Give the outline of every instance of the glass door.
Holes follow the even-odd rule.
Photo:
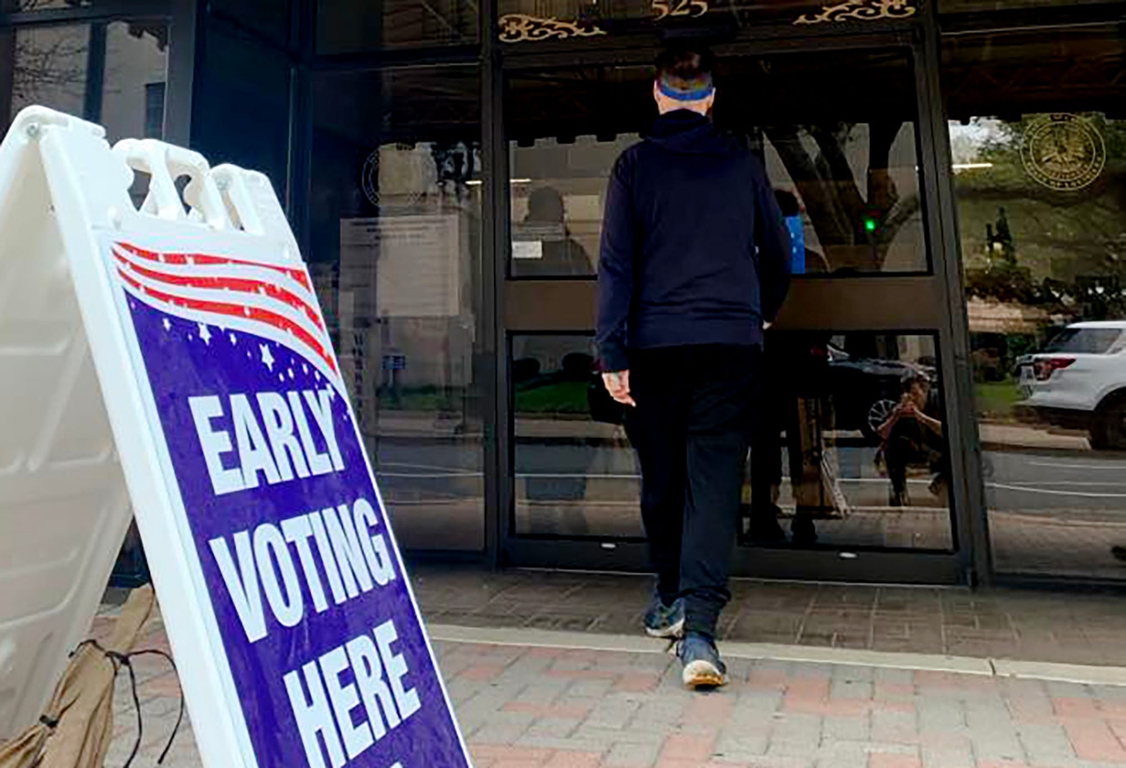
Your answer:
[[[926,157],[913,48],[893,47],[774,54],[731,48],[720,50],[715,122],[743,139],[763,159],[795,239],[795,282],[789,301],[767,341],[768,385],[754,447],[750,452],[736,572],[749,575],[952,583],[960,578],[961,555],[953,506],[943,358],[948,353],[940,274],[935,268]],[[602,419],[593,341],[598,245],[607,174],[619,152],[640,139],[655,115],[647,50],[634,61],[552,69],[511,70],[507,73],[504,107],[509,179],[509,267],[504,289],[510,400],[510,507],[502,539],[508,564],[643,569],[646,562],[638,505],[641,478],[622,428]]]
[[[1119,25],[1092,25],[1048,30],[996,32],[951,36],[943,44],[943,75],[952,151],[977,422],[983,449],[983,472],[993,566],[1000,578],[1027,582],[1064,578],[1120,582],[1126,577],[1126,292],[1126,86],[1126,40]]]

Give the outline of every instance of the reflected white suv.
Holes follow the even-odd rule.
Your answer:
[[[1017,404],[1017,408],[1040,421],[1063,427],[1087,429],[1093,447],[1102,450],[1126,450],[1126,321],[1079,322],[1069,326],[1040,352],[1023,359],[1020,365],[1020,385],[1025,399]]]

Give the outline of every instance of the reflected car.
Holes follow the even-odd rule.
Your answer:
[[[931,381],[931,410],[938,411],[937,367],[914,362],[854,355],[825,340],[807,340],[785,346],[776,370],[786,394],[809,398],[829,398],[833,415],[832,429],[850,432],[861,432],[870,444],[879,444],[878,430],[889,418],[901,399],[905,382],[921,374]],[[550,412],[556,415],[583,413],[598,422],[620,423],[623,409],[611,400],[590,355],[576,353],[565,357],[559,369],[543,373],[538,362],[530,359],[513,361],[512,372],[516,393],[517,413]],[[575,386],[585,381],[585,396]]]
[[[1077,323],[1069,325],[1040,352],[1023,358],[1019,366],[1020,386],[1024,399],[1017,404],[1018,413],[1028,419],[1058,427],[1087,430],[1092,447],[1099,450],[1126,450],[1126,320]]]

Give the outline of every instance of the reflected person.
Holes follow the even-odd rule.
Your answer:
[[[747,514],[748,522],[747,537],[751,543],[763,545],[779,544],[786,541],[786,533],[778,521],[782,514],[778,502],[783,475],[781,433],[786,433],[784,447],[788,454],[789,473],[798,509],[791,526],[794,544],[809,547],[817,542],[817,534],[810,510],[801,504],[806,452],[814,453],[813,447],[804,446],[799,397],[808,395],[813,384],[825,380],[824,372],[814,369],[811,363],[816,358],[827,359],[827,353],[816,340],[809,349],[804,349],[805,335],[780,334],[768,330],[765,335],[761,390],[762,394],[756,410],[752,435],[751,466],[751,504]],[[806,247],[801,203],[794,193],[784,189],[775,189],[774,194],[790,236],[792,274],[805,274],[813,265],[814,271],[825,271],[818,266],[821,256]],[[820,442],[820,432],[816,431],[816,440]]]
[[[779,521],[782,513],[778,503],[783,476],[783,442],[780,435],[785,434],[784,448],[788,453],[791,482],[796,489],[801,480],[802,452],[793,365],[795,350],[800,344],[794,338],[768,330],[765,334],[761,396],[756,409],[752,433],[750,481],[751,493],[747,535],[751,543],[765,545],[785,543],[787,536]]]
[[[904,380],[904,390],[899,403],[878,431],[883,444],[881,448],[891,486],[889,505],[895,507],[911,506],[907,484],[908,470],[913,467],[925,467],[936,474],[930,486],[932,493],[940,493],[945,487],[948,459],[946,454],[942,423],[932,411],[930,378],[919,372]]]
[[[514,241],[531,244],[533,255],[513,260],[513,274],[520,277],[566,277],[593,275],[592,263],[585,249],[572,236],[566,225],[566,213],[564,200],[559,191],[551,187],[541,187],[532,191],[528,199],[528,211],[522,223],[514,234]]]

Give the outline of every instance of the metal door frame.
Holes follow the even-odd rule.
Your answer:
[[[962,296],[952,182],[949,176],[949,145],[940,92],[938,30],[930,2],[922,2],[918,19],[909,24],[861,30],[859,34],[816,35],[818,49],[909,48],[914,71],[925,237],[931,266],[927,275],[872,275],[844,278],[819,277],[798,281],[795,291],[880,295],[892,289],[934,292],[937,312],[925,329],[937,336],[948,445],[952,455],[950,494],[953,551],[858,551],[846,561],[839,550],[736,547],[732,574],[739,576],[930,584],[971,584],[988,573],[987,537],[985,533],[976,420],[971,409],[972,381],[969,368],[965,302]],[[494,320],[495,333],[489,338],[491,360],[491,405],[486,447],[488,554],[494,565],[640,572],[649,571],[644,540],[569,539],[515,535],[515,438],[510,399],[509,342],[512,332],[523,330],[512,313],[545,289],[560,297],[593,292],[593,281],[509,280],[507,273],[510,231],[508,148],[502,117],[506,75],[555,66],[649,63],[655,44],[640,48],[635,41],[610,41],[603,49],[523,51],[502,50],[494,35],[485,33],[484,107],[487,203],[485,245],[493,254],[485,309]],[[719,56],[798,53],[811,37],[766,34],[756,39],[723,44],[713,48]],[[885,317],[882,323],[844,319],[830,329],[907,332],[919,329],[918,318]],[[592,332],[580,319],[563,311],[553,319],[523,329],[582,334]],[[551,304],[572,308],[578,303],[564,299]]]

